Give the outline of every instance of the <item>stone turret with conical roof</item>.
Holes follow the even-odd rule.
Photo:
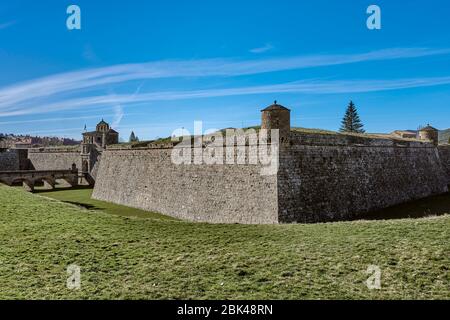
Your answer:
[[[290,137],[290,110],[279,104],[275,100],[274,104],[273,104],[262,110],[262,118],[261,129],[271,130],[274,129],[279,129],[279,133],[280,143],[289,143]]]
[[[432,142],[435,146],[437,146],[439,142],[439,133],[438,129],[434,128],[429,123],[427,126],[419,130],[419,138],[422,140],[428,140]]]

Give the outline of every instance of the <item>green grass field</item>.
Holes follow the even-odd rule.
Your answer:
[[[286,225],[264,226],[195,224],[166,218],[162,216],[88,199],[91,190],[73,190],[33,195],[19,189],[0,186],[0,299],[251,299],[450,299],[450,215],[428,218],[380,221],[368,221],[307,225]],[[365,284],[367,267],[372,264],[378,265],[382,270],[380,290],[369,290]],[[81,290],[66,289],[67,265],[75,264],[81,267]],[[49,196],[72,203],[65,203],[47,198]]]
[[[165,220],[176,220],[173,218],[156,213],[149,212],[138,209],[128,207],[91,199],[93,189],[80,187],[76,189],[50,191],[43,189],[37,189],[37,194],[77,206],[88,210],[104,212],[115,215],[146,218],[155,218]]]

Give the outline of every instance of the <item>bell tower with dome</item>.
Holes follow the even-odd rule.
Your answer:
[[[119,143],[119,133],[110,127],[110,125],[102,119],[96,126],[96,130],[91,132],[83,131],[83,139],[81,147],[82,169],[82,173],[92,173],[98,158],[108,145],[117,144]]]
[[[105,149],[107,145],[118,144],[119,140],[119,133],[110,127],[110,125],[102,119],[96,126],[96,130],[91,132],[83,132],[83,144],[87,144],[94,145],[99,148]]]

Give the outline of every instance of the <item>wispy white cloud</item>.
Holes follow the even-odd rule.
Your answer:
[[[118,127],[124,116],[124,110],[121,104],[115,104],[113,110],[114,108],[114,117],[112,125],[113,129],[114,128]]]
[[[110,118],[114,119],[117,115],[116,113],[103,113],[99,114],[85,116],[74,116],[56,117],[37,119],[16,120],[2,121],[1,120],[0,125],[5,125],[28,124],[47,123],[54,122],[61,122],[71,120],[86,120],[95,119],[97,120],[103,117],[105,118]],[[128,116],[142,116],[147,115],[147,113],[127,113]]]
[[[280,58],[247,60],[214,59],[179,61],[161,61],[138,64],[130,64],[116,65],[107,67],[90,69],[53,75],[5,87],[0,89],[0,112],[10,111],[26,102],[33,102],[37,99],[46,99],[55,95],[71,94],[83,90],[101,89],[114,84],[124,84],[130,81],[176,77],[201,77],[246,75],[287,70],[344,64],[371,61],[419,57],[450,53],[450,49],[402,48],[388,49],[359,54],[339,55],[321,55]]]
[[[282,84],[231,88],[225,88],[202,90],[178,91],[167,91],[149,92],[138,95],[102,95],[79,98],[51,104],[38,105],[32,108],[21,109],[10,112],[0,112],[0,115],[5,116],[29,114],[47,112],[57,111],[115,104],[126,105],[146,102],[196,99],[260,94],[289,93],[312,94],[326,94],[357,93],[405,89],[446,85],[450,85],[450,76],[448,77],[422,78],[387,80],[320,80],[314,79]]]
[[[274,48],[272,44],[268,43],[261,47],[254,48],[250,50],[248,50],[252,53],[258,54],[267,52],[273,50]]]
[[[382,81],[357,81],[353,82],[331,81],[314,81],[251,87],[202,90],[153,92],[139,93],[140,87],[135,94],[117,94],[99,95],[98,91],[111,90],[112,86],[126,85],[133,81],[144,81],[148,79],[195,77],[217,77],[247,75],[288,70],[374,61],[423,57],[450,53],[450,49],[406,48],[393,48],[358,54],[334,55],[316,55],[250,60],[216,59],[176,61],[160,61],[136,64],[124,64],[57,74],[9,86],[0,88],[0,115],[18,115],[69,109],[83,108],[89,106],[116,106],[114,110],[119,124],[123,116],[123,108],[125,104],[162,100],[174,100],[249,94],[293,92],[314,93],[351,92],[369,90],[391,90],[407,87],[437,85],[448,78],[413,79]]]
[[[112,125],[113,128],[115,128],[119,126],[125,114],[124,115],[124,110],[123,106],[119,103],[115,103],[113,107],[114,113],[114,117]],[[143,85],[143,83],[141,83],[137,88],[132,97],[131,98],[132,101],[139,93]]]
[[[4,121],[0,122],[0,125],[5,125],[26,124],[43,123],[56,122],[60,122],[69,120],[73,120],[78,119],[76,120],[85,119],[99,119],[97,118],[104,116],[108,116],[106,115],[94,115],[90,116],[86,116],[68,117],[47,118],[39,119],[24,120]],[[109,115],[112,116],[114,115]]]

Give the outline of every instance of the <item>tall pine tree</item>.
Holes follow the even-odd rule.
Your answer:
[[[350,101],[349,105],[348,106],[344,117],[342,121],[342,124],[340,130],[342,132],[360,133],[364,133],[363,125],[360,119],[353,101]]]
[[[137,141],[136,138],[134,131],[132,131],[130,136],[129,138],[129,142],[135,142]]]

